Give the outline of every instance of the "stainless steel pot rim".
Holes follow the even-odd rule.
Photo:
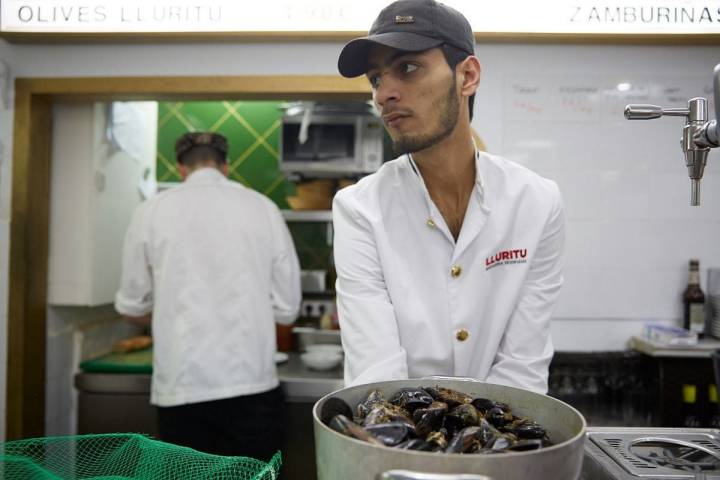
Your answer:
[[[358,445],[386,450],[392,452],[400,452],[414,456],[430,458],[456,458],[461,457],[465,458],[475,456],[479,458],[489,458],[487,456],[507,458],[520,458],[538,454],[538,452],[549,452],[560,449],[575,441],[580,437],[584,437],[587,426],[586,421],[581,413],[577,409],[566,403],[553,397],[510,386],[503,385],[464,379],[463,381],[485,385],[489,385],[514,390],[520,392],[528,392],[540,396],[546,397],[552,401],[562,405],[573,411],[581,419],[582,427],[576,435],[560,443],[537,450],[521,452],[507,452],[500,454],[463,454],[432,452],[427,452],[408,450],[400,450],[396,448],[383,445],[374,445],[351,437],[345,436],[338,432],[330,428],[321,421],[318,414],[318,406],[327,399],[332,397],[339,392],[350,388],[361,387],[364,385],[357,385],[353,387],[344,387],[328,394],[318,400],[313,407],[313,416],[317,424],[326,430]],[[419,381],[428,382],[427,378],[415,378],[411,379],[365,384],[370,387],[381,383],[411,381]]]

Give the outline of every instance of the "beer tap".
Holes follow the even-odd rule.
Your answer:
[[[702,97],[696,97],[689,100],[687,108],[665,108],[655,105],[635,104],[627,105],[624,112],[625,118],[629,120],[646,120],[658,118],[665,116],[678,116],[685,117],[686,122],[682,132],[681,147],[685,156],[685,160],[691,182],[691,206],[698,206],[700,202],[700,181],[702,177],[710,149],[720,146],[720,96],[720,63],[714,67],[713,85],[714,93],[715,120],[708,120],[708,111],[707,100]]]

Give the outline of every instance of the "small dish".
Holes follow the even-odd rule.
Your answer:
[[[275,352],[274,355],[274,360],[276,364],[287,362],[289,358],[288,354],[284,352]]]
[[[308,352],[301,354],[300,358],[304,365],[313,370],[329,370],[339,365],[343,358],[342,354],[334,352],[316,351]]]
[[[341,345],[336,344],[322,343],[312,344],[306,346],[306,352],[314,352],[319,351],[323,352],[343,354],[343,349]]]

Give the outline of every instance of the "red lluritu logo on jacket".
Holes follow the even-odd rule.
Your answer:
[[[485,262],[486,266],[486,271],[492,268],[502,265],[509,265],[514,264],[527,263],[527,249],[515,249],[511,250],[506,250],[498,252],[497,253],[486,258]]]

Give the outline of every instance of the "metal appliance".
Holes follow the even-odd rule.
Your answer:
[[[627,120],[646,120],[658,118],[665,116],[683,116],[686,120],[681,139],[681,147],[685,156],[685,160],[691,182],[691,206],[698,206],[700,202],[700,181],[702,177],[710,149],[720,147],[720,64],[715,66],[713,81],[715,113],[715,120],[708,120],[708,113],[707,100],[702,97],[696,97],[689,100],[687,108],[664,108],[656,105],[636,104],[627,105],[624,114]]]
[[[383,159],[383,127],[380,119],[367,102],[296,102],[284,105],[285,113],[282,119],[282,131],[280,141],[280,169],[285,172],[299,174],[305,177],[326,177],[354,175],[372,173],[381,166]]]
[[[591,427],[587,429],[583,465],[580,480],[691,480],[720,480],[720,430],[707,429],[659,428]]]

